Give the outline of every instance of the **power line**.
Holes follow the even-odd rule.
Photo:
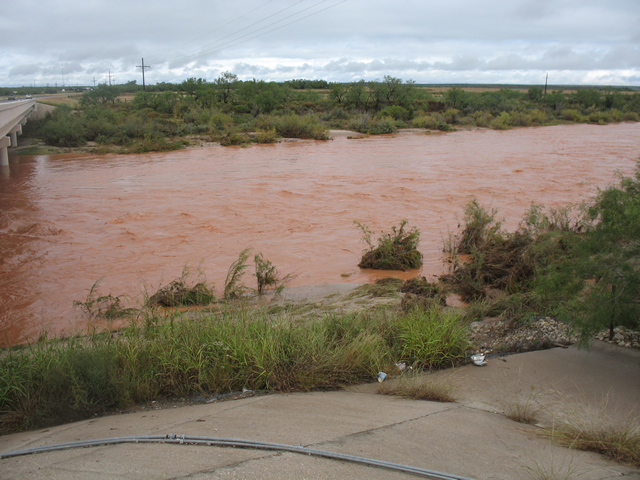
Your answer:
[[[263,33],[254,36],[242,41],[226,46],[230,41],[212,50],[204,52],[198,55],[193,55],[191,61],[201,57],[211,55],[212,53],[216,53],[223,50],[223,47],[228,48],[245,43],[253,39],[258,38],[267,34],[278,30],[285,27],[332,8],[342,3],[344,3],[348,0],[343,0],[337,3],[290,22]],[[273,23],[256,31],[256,32],[275,24],[300,13],[321,3],[327,0],[323,0],[316,4],[286,18]],[[252,34],[248,34],[244,36],[251,35]]]
[[[277,15],[303,2],[305,0],[300,0],[295,3],[276,12],[258,21],[232,33],[214,41],[204,45],[205,46],[200,47],[199,51],[209,46],[214,45],[227,38],[234,36],[239,33],[258,24],[263,22],[268,19]],[[196,54],[198,52],[194,49],[193,53],[189,53],[181,55],[178,57],[174,58],[171,62],[180,60],[184,58],[188,58]],[[262,28],[266,28],[271,25],[283,20],[279,20],[275,22]]]
[[[244,14],[215,29],[192,40],[190,40],[181,45],[176,48],[180,49],[183,47],[200,39],[210,35],[228,26],[258,10],[262,8],[274,0],[270,0],[265,3],[254,9]]]

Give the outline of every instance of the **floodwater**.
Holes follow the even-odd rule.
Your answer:
[[[282,274],[296,274],[291,286],[370,282],[382,274],[357,268],[364,245],[354,220],[368,225],[376,234],[406,219],[419,228],[425,263],[421,274],[436,275],[446,270],[442,261],[443,240],[458,227],[465,204],[475,196],[482,204],[496,208],[512,229],[532,202],[556,207],[589,199],[599,188],[614,183],[616,170],[630,175],[640,154],[640,122],[604,126],[580,125],[514,129],[506,131],[478,130],[429,135],[422,132],[406,132],[396,135],[347,140],[347,132],[335,132],[330,142],[303,141],[241,148],[207,147],[160,154],[95,156],[85,154],[11,157],[10,167],[0,167],[0,343],[22,343],[44,332],[62,335],[85,327],[80,313],[71,306],[74,300],[84,300],[93,284],[100,279],[99,292],[126,296],[130,305],[140,301],[146,288],[149,293],[180,276],[186,265],[193,273],[201,272],[221,290],[229,264],[248,246],[274,263]]]

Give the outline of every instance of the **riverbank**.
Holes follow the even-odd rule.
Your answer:
[[[377,394],[380,383],[374,382],[339,391],[256,396],[229,402],[213,402],[180,408],[180,402],[161,409],[150,403],[135,413],[95,418],[62,426],[0,436],[0,453],[68,442],[140,435],[180,435],[251,440],[298,446],[397,463],[470,478],[508,480],[515,478],[575,478],[599,480],[616,477],[640,479],[640,469],[611,462],[599,454],[561,447],[543,433],[570,412],[591,411],[595,424],[623,427],[630,421],[628,414],[640,401],[640,382],[630,380],[638,377],[638,356],[618,347],[603,345],[589,351],[558,348],[489,360],[485,367],[466,366],[436,373],[455,387],[456,404],[418,401]],[[261,478],[265,479],[300,478],[415,478],[398,472],[300,454],[265,450],[196,445],[177,439],[179,445],[135,443],[56,451],[2,459],[0,463],[5,479],[28,479],[46,476],[95,480],[120,476],[142,478]],[[536,410],[536,424],[530,425],[511,421],[504,415],[509,407],[521,404]],[[429,375],[417,379],[427,381]]]

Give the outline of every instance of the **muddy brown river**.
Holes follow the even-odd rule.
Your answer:
[[[85,154],[12,157],[10,167],[0,167],[0,344],[22,343],[46,331],[52,334],[70,333],[87,326],[71,302],[84,299],[92,285],[100,279],[100,292],[126,296],[133,306],[144,296],[181,275],[184,267],[203,272],[220,293],[228,267],[245,246],[261,252],[284,274],[296,274],[291,286],[339,283],[366,283],[384,274],[357,268],[364,244],[353,220],[365,223],[376,233],[406,219],[421,230],[421,249],[426,261],[421,273],[433,276],[445,271],[442,260],[443,239],[456,230],[465,204],[475,196],[482,204],[496,208],[508,227],[513,229],[532,202],[556,207],[581,202],[615,181],[615,171],[630,175],[640,154],[640,122],[604,126],[580,125],[514,129],[506,131],[478,130],[441,134],[409,133],[347,140],[347,132],[333,132],[333,142],[300,141],[243,148],[206,147],[160,154],[95,156]],[[395,273],[407,277],[417,272]],[[249,275],[244,282],[253,287]]]

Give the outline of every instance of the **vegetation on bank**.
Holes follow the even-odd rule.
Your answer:
[[[467,205],[462,230],[444,246],[451,257],[451,272],[436,285],[421,277],[406,281],[388,278],[360,288],[356,294],[380,298],[405,294],[401,304],[375,307],[355,313],[324,312],[317,315],[298,315],[288,306],[257,306],[245,301],[242,280],[250,253],[245,249],[229,269],[222,299],[215,299],[212,286],[185,274],[159,291],[176,305],[207,304],[195,315],[157,308],[164,303],[147,301],[141,309],[124,311],[117,296],[99,294],[96,285],[79,307],[88,318],[130,316],[130,324],[116,332],[91,332],[87,335],[51,340],[44,338],[31,345],[6,349],[0,356],[0,434],[69,421],[155,399],[224,393],[244,389],[266,391],[302,391],[332,389],[373,379],[379,371],[395,372],[398,368],[436,369],[464,362],[469,348],[468,322],[488,316],[500,316],[516,324],[544,314],[568,321],[580,332],[583,343],[587,343],[594,331],[621,325],[636,328],[640,325],[640,163],[634,177],[621,177],[619,183],[602,190],[590,202],[577,209],[546,209],[533,203],[515,232],[505,232],[495,210],[486,209],[474,200]],[[587,422],[581,414],[574,420],[568,417],[547,433],[553,440],[571,447],[597,451],[619,461],[638,465],[638,427],[632,424],[622,430],[596,420]],[[443,401],[454,400],[447,384],[430,384],[408,377],[393,386],[382,386],[378,393]],[[258,291],[278,285],[279,278],[273,265],[259,253],[254,258]],[[535,419],[535,395],[504,413],[521,422]],[[381,243],[412,235],[412,245],[418,246],[419,234],[415,228],[405,232],[405,220],[390,234],[382,234]],[[455,290],[471,302],[461,311],[446,306],[443,297]]]
[[[561,123],[605,123],[640,120],[640,93],[630,93],[617,89],[580,89],[573,93],[555,91],[546,93],[539,87],[533,86],[526,92],[505,88],[495,91],[471,92],[455,86],[443,92],[417,86],[411,82],[385,75],[382,81],[341,83],[328,83],[324,81],[293,80],[288,82],[241,81],[232,73],[226,72],[212,82],[192,77],[179,84],[160,84],[143,91],[134,82],[117,86],[102,85],[82,94],[77,110],[62,106],[46,119],[27,123],[24,133],[40,138],[48,145],[62,147],[79,147],[93,141],[98,152],[118,151],[135,153],[178,149],[193,142],[219,142],[226,146],[277,142],[282,137],[327,140],[329,129],[347,129],[370,135],[394,133],[399,128],[409,127],[446,132],[458,128],[481,127],[500,129],[523,126],[551,125]]]
[[[0,432],[4,433],[80,419],[102,412],[164,397],[235,391],[244,389],[274,391],[308,391],[314,389],[333,389],[375,378],[378,371],[390,369],[399,359],[426,367],[450,366],[464,358],[467,342],[465,331],[455,314],[436,311],[416,311],[398,316],[394,310],[382,309],[356,314],[329,314],[318,320],[297,321],[285,315],[269,315],[267,309],[238,304],[198,317],[177,319],[175,315],[163,315],[158,311],[146,310],[148,317],[141,323],[133,322],[117,334],[101,333],[55,341],[42,341],[27,347],[6,350],[0,358]]]

